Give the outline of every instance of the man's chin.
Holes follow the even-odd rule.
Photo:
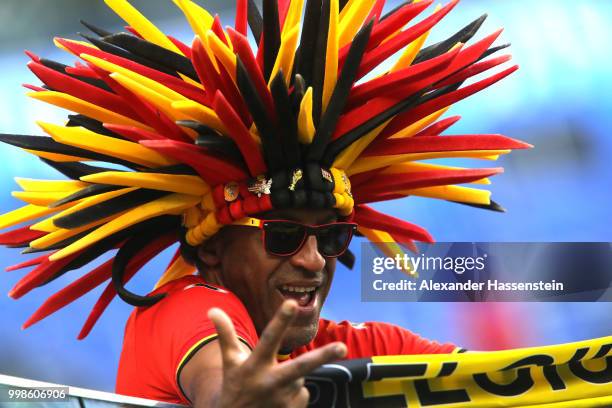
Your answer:
[[[309,344],[316,336],[318,329],[318,318],[316,321],[305,324],[294,324],[290,326],[285,335],[282,350],[290,352],[295,349]]]

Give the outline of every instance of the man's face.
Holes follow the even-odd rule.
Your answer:
[[[291,256],[281,257],[268,254],[263,246],[261,229],[239,226],[228,226],[221,232],[218,240],[213,244],[217,265],[211,268],[210,249],[205,246],[199,253],[207,268],[204,274],[206,279],[226,287],[240,298],[245,305],[254,323],[256,330],[260,335],[285,299],[295,299],[298,303],[298,313],[294,322],[287,332],[283,346],[286,351],[306,344],[316,336],[320,311],[329,291],[335,270],[336,258],[324,258],[317,250],[317,240],[315,236],[309,236],[300,251]],[[306,224],[319,225],[336,221],[335,211],[329,210],[313,211],[301,210],[274,211],[261,218],[292,220]]]

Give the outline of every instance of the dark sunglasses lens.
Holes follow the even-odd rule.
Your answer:
[[[302,225],[289,222],[271,222],[264,224],[265,238],[265,244],[266,250],[270,253],[278,255],[286,255],[295,252],[303,242],[305,234],[305,230]]]
[[[323,227],[317,229],[318,250],[323,256],[332,257],[336,257],[342,254],[349,244],[352,237],[353,229],[353,225],[341,224],[334,224]]]

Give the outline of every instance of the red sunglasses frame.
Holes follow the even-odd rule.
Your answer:
[[[234,224],[239,225],[248,226],[258,228],[262,230],[262,243],[269,254],[282,257],[291,257],[300,251],[306,242],[308,237],[312,235],[318,238],[317,232],[321,229],[335,225],[350,226],[349,232],[349,236],[342,250],[336,255],[331,256],[320,254],[326,258],[336,258],[345,253],[358,227],[358,224],[351,222],[334,222],[325,224],[315,225],[307,224],[291,220],[283,219],[269,219],[263,220],[255,218],[246,218]],[[276,253],[268,249],[266,242],[266,226],[272,223],[288,223],[300,226],[304,228],[304,233],[301,241],[297,248],[292,253]],[[318,244],[316,249],[319,250]],[[317,239],[317,245],[319,242]]]

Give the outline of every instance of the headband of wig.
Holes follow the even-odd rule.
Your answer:
[[[188,253],[224,227],[244,218],[275,209],[296,208],[332,209],[357,223],[359,232],[387,254],[401,253],[400,244],[413,249],[415,241],[433,242],[423,228],[374,210],[367,204],[411,196],[429,197],[496,211],[503,209],[490,198],[490,192],[470,186],[489,184],[489,177],[502,172],[500,168],[458,168],[421,161],[442,158],[468,158],[494,160],[514,149],[529,148],[528,144],[495,134],[441,135],[460,118],[441,118],[451,105],[499,81],[517,69],[514,65],[464,86],[465,81],[510,60],[508,55],[492,56],[507,45],[494,46],[501,30],[467,46],[485,19],[479,18],[445,40],[424,48],[430,30],[458,4],[454,0],[413,22],[434,0],[406,2],[383,16],[384,0],[264,0],[261,12],[253,0],[237,0],[235,26],[223,28],[219,19],[190,0],[174,0],[196,35],[190,46],[161,31],[125,0],[104,0],[127,23],[126,32],[112,33],[85,22],[92,35],[82,35],[86,41],[55,38],[55,45],[80,59],[71,67],[30,54],[29,68],[45,85],[28,85],[31,97],[74,112],[65,125],[38,122],[48,136],[0,135],[0,140],[30,152],[67,177],[59,181],[16,179],[22,190],[12,195],[28,204],[0,217],[0,228],[25,225],[0,235],[0,243],[42,255],[8,269],[33,268],[9,293],[15,299],[118,248],[117,256],[88,272],[47,300],[24,325],[30,326],[102,284],[107,285],[88,318],[79,337],[85,337],[115,295],[134,305],[147,306],[159,299],[127,292],[124,285],[150,260],[177,241],[182,243],[157,286],[195,272]],[[349,252],[339,260],[351,268],[354,258]],[[247,26],[258,46],[254,50],[249,43]],[[391,65],[385,62],[397,53],[400,57]]]

